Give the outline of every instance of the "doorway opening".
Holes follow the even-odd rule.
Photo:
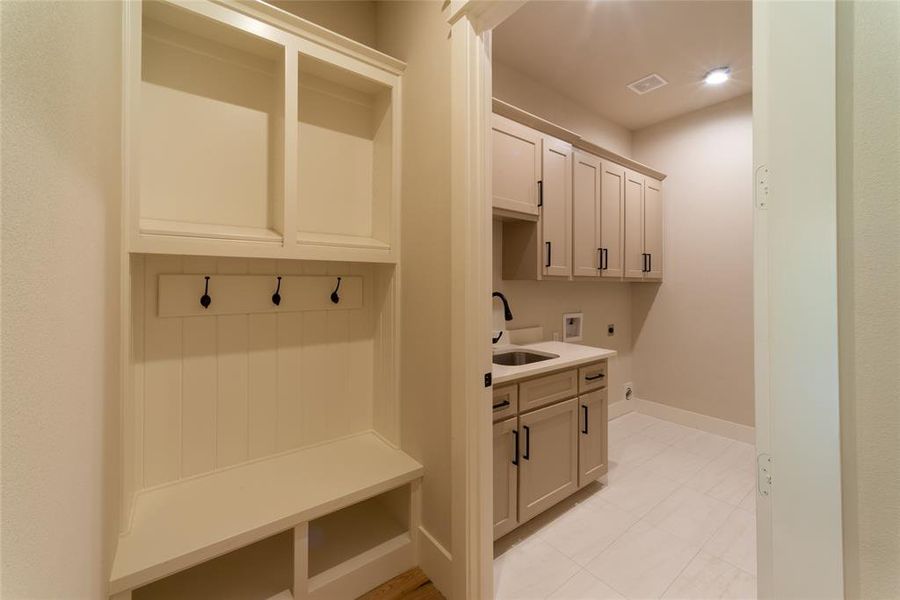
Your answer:
[[[575,2],[527,2],[491,32],[492,114],[491,119],[492,286],[505,300],[493,304],[492,336],[495,356],[515,350],[557,355],[519,366],[494,368],[493,456],[494,598],[757,598],[757,463],[754,394],[754,191],[752,2]],[[578,316],[578,341],[566,341],[574,314]],[[585,376],[602,375],[602,385],[585,389]]]

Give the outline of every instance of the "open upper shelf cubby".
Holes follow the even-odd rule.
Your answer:
[[[298,62],[298,243],[303,244],[338,245],[385,250],[390,250],[393,189],[392,157],[393,141],[392,86],[301,53]]]
[[[282,240],[284,51],[283,46],[173,4],[153,1],[143,3],[141,38],[141,75],[139,113],[139,158],[140,230],[144,234],[229,239],[280,244]]]
[[[345,38],[338,38],[318,26],[261,3],[229,3],[192,0],[149,0],[125,4],[125,189],[128,200],[129,252],[142,253],[396,263],[399,255],[400,84],[404,63]]]

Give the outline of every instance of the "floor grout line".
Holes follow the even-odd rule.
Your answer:
[[[707,452],[699,453],[683,448],[676,449],[706,460],[702,465],[683,481],[666,477],[665,473],[659,473],[660,478],[665,478],[676,484],[674,488],[646,510],[639,513],[613,503],[609,505],[630,515],[635,519],[627,528],[614,537],[582,565],[542,538],[541,533],[545,533],[561,515],[549,521],[537,531],[533,532],[508,548],[505,554],[514,551],[516,547],[531,539],[538,539],[579,568],[544,597],[549,598],[563,588],[573,579],[583,572],[624,597],[629,597],[604,579],[591,572],[586,566],[611,548],[639,524],[656,529],[674,537],[687,544],[696,544],[696,549],[678,573],[670,580],[660,596],[664,596],[709,543],[724,527],[728,520],[738,509],[755,516],[755,512],[743,509],[740,504],[752,490],[742,495],[739,503],[733,504],[688,486],[689,481],[720,458],[724,453],[742,442],[648,415],[641,415],[654,421],[624,435],[618,436],[614,445],[619,446],[638,436],[659,445],[662,449],[640,460],[623,464],[618,462],[617,468],[625,471],[621,478],[633,476],[628,471],[639,470],[686,438],[688,433],[668,443],[642,433],[658,423],[666,423],[680,428],[723,439],[729,442],[715,453]],[[690,541],[661,527],[644,521],[650,513],[681,490],[687,490],[724,505],[730,509],[725,519],[699,543]],[[721,556],[707,553],[742,573],[755,579],[755,575]],[[730,468],[740,470],[739,461],[735,460]],[[582,502],[578,502],[564,512],[577,508]],[[610,486],[609,482],[601,490]]]

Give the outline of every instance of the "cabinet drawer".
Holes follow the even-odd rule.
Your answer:
[[[577,379],[578,373],[575,369],[558,373],[530,380],[519,384],[519,408],[520,412],[531,410],[557,401],[573,397],[577,395],[578,384]]]
[[[493,388],[493,399],[492,404],[493,422],[510,417],[516,416],[518,409],[518,386],[515,384]]]
[[[607,385],[607,361],[602,362],[579,368],[578,387],[578,392],[582,393],[605,388]]]

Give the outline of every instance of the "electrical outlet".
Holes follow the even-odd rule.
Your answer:
[[[607,329],[608,336],[614,336],[615,334],[615,324],[608,324]]]
[[[633,399],[633,382],[628,382],[624,384],[624,397],[626,401]]]

